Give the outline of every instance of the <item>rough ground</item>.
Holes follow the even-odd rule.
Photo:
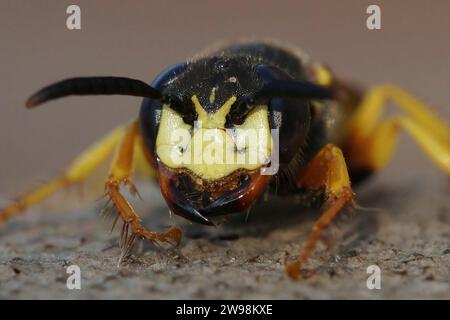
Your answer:
[[[384,209],[357,211],[349,218],[343,220],[333,229],[335,248],[328,252],[323,245],[315,253],[308,266],[318,274],[303,282],[293,282],[284,274],[283,261],[287,252],[295,255],[304,243],[316,213],[303,210],[284,201],[271,205],[265,204],[250,215],[247,223],[242,216],[217,229],[187,225],[184,240],[179,250],[156,250],[144,245],[141,253],[136,252],[121,268],[117,268],[118,250],[118,231],[108,234],[110,225],[99,220],[99,206],[61,212],[46,210],[42,206],[0,228],[0,298],[16,299],[21,298],[93,299],[114,298],[124,299],[195,298],[205,299],[244,298],[309,299],[346,298],[426,298],[450,299],[450,204],[448,200],[449,185],[446,179],[422,180],[411,175],[398,180],[384,176],[373,180],[358,192],[358,201],[366,207],[375,207]],[[146,225],[160,229],[171,224],[164,204],[154,189],[144,191],[144,198],[153,200],[138,203],[139,211],[155,212],[144,217]],[[80,265],[82,276],[82,290],[66,290],[66,267],[73,264]],[[382,270],[382,290],[368,290],[366,286],[366,267],[376,263]],[[177,218],[174,222],[182,225],[182,220]]]

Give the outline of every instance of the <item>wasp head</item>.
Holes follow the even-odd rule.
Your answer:
[[[267,104],[254,104],[249,98],[263,86],[258,79],[255,67],[246,59],[216,57],[198,61],[190,65],[168,85],[161,85],[163,94],[169,98],[163,102],[160,110],[158,128],[155,136],[154,149],[162,192],[172,211],[177,214],[202,223],[211,224],[209,217],[247,210],[265,188],[269,179],[261,176],[261,169],[267,166],[270,162],[272,142]]]

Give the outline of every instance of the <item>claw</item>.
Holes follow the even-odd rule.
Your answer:
[[[175,246],[177,246],[181,243],[182,235],[181,229],[180,229],[176,227],[171,227],[165,234],[168,238],[175,241]]]
[[[290,261],[291,257],[289,256],[288,255],[285,259],[285,267],[287,275],[293,279],[299,279],[301,267],[299,262],[297,261],[294,262]]]
[[[309,278],[315,274],[315,272],[314,271],[310,271],[304,270],[301,268],[301,263],[297,260],[293,262],[290,260],[290,256],[287,256],[285,260],[285,270],[289,277],[295,280],[303,280]]]

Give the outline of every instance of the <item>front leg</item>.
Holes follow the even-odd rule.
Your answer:
[[[142,226],[140,218],[126,198],[121,194],[120,189],[121,185],[127,186],[132,194],[138,194],[137,190],[130,178],[132,173],[134,149],[136,145],[135,141],[139,134],[139,126],[137,120],[128,127],[117,149],[113,160],[108,178],[105,184],[105,195],[114,206],[123,222],[121,241],[122,252],[119,263],[129,252],[134,242],[138,237],[149,240],[153,242],[166,242],[177,245],[181,239],[181,229],[174,227],[165,232],[153,232],[146,229]]]
[[[330,225],[333,220],[342,210],[346,206],[352,203],[353,195],[350,185],[350,180],[344,158],[341,150],[332,144],[328,144],[312,159],[300,173],[297,178],[297,187],[311,189],[325,190],[327,200],[325,204],[323,213],[313,226],[308,242],[294,262],[290,262],[289,257],[286,260],[286,270],[289,276],[295,279],[304,276],[301,274],[303,265],[307,260],[315,248],[323,233]]]
[[[17,198],[15,202],[0,210],[0,223],[5,222],[11,218],[22,213],[28,208],[37,204],[45,200],[59,190],[81,183],[91,176],[102,164],[106,162],[108,158],[119,143],[122,137],[125,133],[125,126],[120,126],[89,147],[76,158],[64,172],[62,175],[28,192]]]

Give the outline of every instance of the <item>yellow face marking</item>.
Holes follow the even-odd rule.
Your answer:
[[[242,125],[237,126],[232,130],[225,130],[224,126],[227,115],[236,99],[234,96],[229,99],[213,114],[207,113],[194,94],[192,98],[199,122],[195,128],[184,122],[181,116],[167,105],[163,106],[156,144],[156,152],[162,163],[171,168],[186,168],[190,170],[200,178],[211,180],[222,178],[239,169],[255,170],[261,167],[270,158],[271,150],[271,143],[270,128],[268,120],[268,107],[264,105],[256,106],[249,114]],[[185,132],[180,139],[180,129]]]
[[[224,128],[225,123],[226,121],[226,117],[235,101],[237,97],[233,96],[224,103],[222,107],[221,107],[214,113],[207,113],[200,103],[196,95],[194,95],[191,99],[194,104],[195,109],[198,115],[197,121],[201,121],[202,127],[207,128]]]

